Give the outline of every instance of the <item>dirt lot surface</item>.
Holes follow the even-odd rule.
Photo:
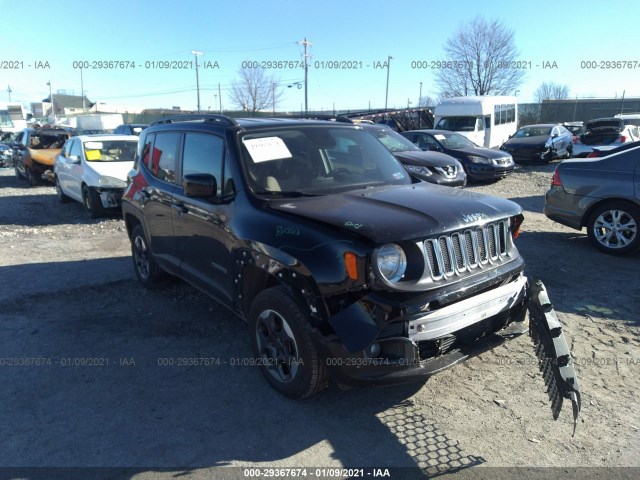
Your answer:
[[[256,367],[237,365],[251,354],[247,327],[196,289],[178,281],[159,291],[146,291],[135,281],[126,233],[119,217],[91,221],[78,203],[58,205],[53,186],[29,188],[8,169],[0,169],[0,386],[0,467],[137,467],[137,478],[172,478],[186,468],[194,478],[215,478],[210,468],[235,465],[293,467],[421,467],[434,474],[472,466],[640,467],[640,346],[639,253],[625,258],[610,257],[593,249],[584,234],[551,222],[541,212],[553,169],[554,165],[519,168],[509,179],[469,188],[518,201],[525,211],[525,223],[517,244],[527,263],[527,275],[544,279],[573,353],[581,387],[583,410],[574,438],[570,403],[566,403],[559,419],[554,422],[529,337],[523,336],[415,386],[341,390],[334,386],[311,400],[296,403],[280,397],[265,382]],[[219,363],[207,365],[176,365],[182,358],[218,358]]]

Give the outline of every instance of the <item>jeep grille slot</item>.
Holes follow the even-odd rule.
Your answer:
[[[474,229],[469,229],[433,239],[426,239],[422,244],[425,261],[428,265],[427,273],[435,281],[468,271],[478,267],[484,268],[490,264],[500,263],[507,254],[508,250],[508,221],[504,220],[499,222],[493,223]]]

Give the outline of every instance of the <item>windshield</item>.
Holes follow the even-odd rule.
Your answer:
[[[257,194],[303,195],[320,195],[370,186],[411,184],[411,180],[404,168],[374,136],[360,128],[347,127],[302,126],[266,130],[244,134],[241,138],[243,156],[242,160],[250,188]]]
[[[475,131],[476,121],[476,116],[452,116],[450,117],[444,117],[440,119],[435,127],[436,129],[440,129],[454,131],[460,131],[471,132]]]
[[[456,133],[438,133],[434,134],[434,138],[447,148],[450,149],[477,148],[478,146],[474,143],[469,140],[465,137]]]
[[[514,135],[515,138],[521,138],[539,136],[546,136],[550,135],[552,127],[544,126],[532,126],[530,127],[524,127],[518,130]]]
[[[568,125],[564,125],[566,129],[570,131],[572,134],[576,135],[582,133],[583,127],[581,126]]]
[[[8,111],[4,110],[0,112],[0,128],[3,127],[13,127],[13,123],[10,118]]]
[[[109,140],[97,141],[91,140],[83,142],[83,146],[86,160],[92,162],[132,161],[133,161],[137,146],[137,141],[133,140]]]
[[[14,141],[16,134],[15,134],[11,132],[0,132],[0,142],[4,144],[10,144]]]
[[[69,137],[68,132],[57,132],[48,130],[50,131],[39,131],[32,134],[29,140],[28,148],[37,150],[44,149],[61,149],[64,144]]]
[[[370,128],[364,127],[370,132],[374,134],[391,152],[412,151],[422,151],[417,146],[403,136],[388,128]]]

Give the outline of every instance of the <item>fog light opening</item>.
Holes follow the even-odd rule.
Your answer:
[[[379,343],[375,342],[374,342],[366,348],[366,353],[368,357],[373,358],[377,357],[380,355],[381,351],[381,347]]]

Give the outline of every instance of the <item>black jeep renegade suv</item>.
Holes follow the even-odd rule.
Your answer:
[[[256,359],[266,379],[281,393],[292,398],[309,397],[326,386],[330,374],[340,384],[380,384],[419,380],[528,329],[526,307],[533,303],[523,271],[524,262],[513,243],[523,218],[520,207],[512,201],[426,183],[413,178],[374,135],[356,124],[311,120],[273,119],[233,119],[213,114],[189,117],[174,117],[155,123],[141,133],[136,160],[123,201],[123,213],[131,243],[135,271],[141,283],[152,288],[166,272],[176,275],[212,296],[247,321]],[[572,376],[561,394],[566,397],[578,387]]]

